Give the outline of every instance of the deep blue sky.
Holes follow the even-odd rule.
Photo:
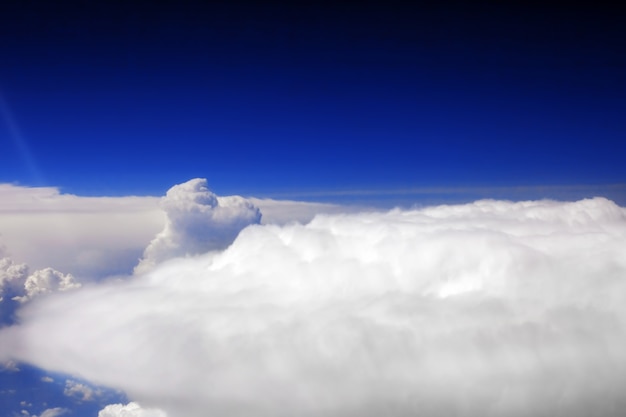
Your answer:
[[[595,7],[543,7],[441,3],[428,6],[405,6],[368,2],[347,4],[308,2],[252,4],[232,1],[202,6],[188,2],[55,2],[11,1],[0,4],[0,90],[4,101],[0,126],[0,182],[60,186],[64,191],[82,194],[161,194],[171,185],[196,177],[206,177],[216,192],[269,195],[336,190],[379,190],[434,187],[607,184],[626,183],[626,23],[620,11]]]

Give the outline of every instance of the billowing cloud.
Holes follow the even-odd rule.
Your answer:
[[[63,193],[53,187],[26,187],[9,184],[0,184],[0,258],[7,257],[36,269],[51,267],[77,277],[84,281],[97,280],[111,275],[130,274],[148,245],[160,231],[163,236],[152,244],[155,258],[168,253],[168,245],[172,245],[179,253],[183,247],[194,252],[201,249],[203,245],[200,241],[197,247],[186,247],[184,231],[176,237],[167,234],[164,228],[167,220],[166,207],[160,206],[161,197],[86,197]],[[283,224],[292,221],[308,222],[315,214],[347,211],[346,207],[330,204],[264,199],[248,199],[263,212],[262,222]],[[232,233],[237,227],[234,214],[239,211],[244,220],[246,213],[256,220],[257,213],[247,207],[247,203],[236,197],[216,197],[220,209],[211,214],[211,208],[199,201],[195,209],[190,206],[169,207],[174,218],[168,230],[177,227],[176,216],[190,215],[184,220],[190,224],[206,222],[212,215],[217,223],[225,218],[219,219],[216,212],[232,212]],[[180,185],[177,190],[188,198],[194,194],[189,185]],[[202,180],[196,180],[195,187],[201,187]],[[173,205],[182,203],[181,199],[174,199]],[[197,190],[197,197],[203,192]]]
[[[261,211],[249,201],[239,196],[219,197],[208,189],[206,180],[198,178],[170,188],[160,204],[167,215],[167,221],[164,229],[149,245],[144,252],[144,256],[136,271],[141,272],[149,269],[159,262],[178,256],[195,255],[209,251],[223,249],[231,243],[242,229],[251,224],[258,224],[261,219]]]
[[[626,256],[626,210],[603,198],[567,203],[548,201],[481,201],[471,204],[374,213],[318,216],[308,224],[255,225],[245,228],[227,249],[195,257],[168,260],[148,273],[124,282],[110,282],[35,300],[20,312],[20,325],[0,330],[0,360],[13,359],[81,376],[97,383],[122,389],[142,405],[162,409],[169,417],[232,416],[520,416],[622,416],[626,405],[622,387],[626,385]],[[122,404],[110,409],[99,417],[120,416]]]
[[[25,264],[17,264],[11,258],[0,258],[0,325],[9,322],[14,310],[17,306],[15,302],[23,303],[28,301],[39,295],[46,294],[56,291],[64,291],[78,288],[82,285],[70,274],[64,274],[51,268],[45,268],[31,273],[29,267]]]
[[[155,409],[145,409],[136,403],[132,402],[126,405],[120,404],[112,404],[107,406],[99,412],[98,417],[167,417],[166,413],[161,410]]]
[[[7,294],[11,297],[24,293],[24,287],[28,274],[28,266],[25,264],[17,264],[9,258],[5,257],[0,259],[0,302],[4,301]]]
[[[25,295],[17,298],[20,301],[26,301],[31,299],[36,296],[43,294],[48,294],[55,291],[65,291],[73,289],[80,288],[81,284],[70,274],[64,274],[49,267],[44,269],[36,271],[30,275],[29,275],[24,284]]]

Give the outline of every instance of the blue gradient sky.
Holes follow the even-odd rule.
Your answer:
[[[377,4],[267,3],[263,6],[231,1],[202,7],[192,3],[107,2],[103,3],[4,2],[0,14],[0,93],[2,97],[0,182],[58,186],[65,192],[94,195],[161,194],[173,184],[195,177],[206,177],[216,193],[273,196],[328,197],[329,192],[363,190],[407,190],[425,187],[585,186],[588,194],[603,194],[601,185],[626,183],[626,30],[618,10],[595,8],[457,5],[406,6]],[[624,187],[617,187],[617,198],[625,194]]]
[[[7,0],[0,2],[0,182],[32,186],[56,186],[64,192],[85,195],[162,195],[172,186],[196,177],[207,178],[214,193],[375,205],[406,205],[480,199],[577,199],[601,194],[626,207],[626,17],[621,10],[594,6],[541,6],[442,2],[408,6],[392,2],[252,2],[132,1],[41,1]],[[128,401],[123,393],[106,390],[92,402],[66,393],[67,384],[76,378],[21,365],[17,373],[0,366],[0,415],[25,408],[39,416],[52,406],[72,409],[74,415],[93,416],[108,403]],[[119,269],[127,268],[125,259],[109,248],[118,246],[136,258],[124,245],[104,237],[100,254],[119,257]],[[64,247],[47,228],[35,232]],[[92,249],[91,239],[83,249],[65,256],[76,258]],[[107,220],[96,223],[97,229],[117,230]],[[30,240],[27,249],[40,247]]]

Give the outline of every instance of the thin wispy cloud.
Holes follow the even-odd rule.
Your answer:
[[[492,186],[433,186],[394,188],[395,187],[375,188],[308,190],[302,190],[282,192],[269,192],[268,195],[274,198],[311,199],[345,200],[353,204],[357,203],[362,199],[389,206],[389,199],[403,203],[411,202],[415,204],[425,201],[431,205],[433,201],[445,202],[447,200],[452,200],[456,202],[479,199],[487,197],[514,200],[527,200],[548,198],[553,199],[576,200],[593,196],[604,196],[616,201],[626,202],[626,183],[612,183],[608,184],[575,184]]]

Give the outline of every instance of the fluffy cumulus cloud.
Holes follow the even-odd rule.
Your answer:
[[[145,250],[143,259],[136,269],[137,272],[147,271],[157,263],[177,256],[196,255],[207,251],[223,249],[232,242],[240,231],[248,225],[261,223],[261,211],[249,201],[239,196],[218,197],[208,189],[206,179],[197,178],[171,188],[162,200],[161,205],[167,216],[167,221],[164,229],[149,245]]]
[[[0,360],[21,360],[52,370],[66,372],[126,391],[130,398],[171,417],[230,416],[526,416],[622,416],[626,405],[622,387],[626,385],[626,255],[626,210],[603,198],[572,202],[534,201],[525,202],[479,201],[472,204],[372,213],[318,216],[307,224],[255,225],[245,228],[227,249],[198,256],[170,260],[126,282],[110,282],[35,300],[21,309],[20,324],[0,331]],[[190,183],[192,197],[173,204],[188,207],[219,207],[200,183]],[[138,406],[117,404],[100,411],[100,417],[144,415]]]
[[[4,301],[7,294],[11,297],[24,293],[24,285],[28,276],[28,268],[26,264],[17,264],[7,257],[2,257],[0,260],[0,302]]]
[[[49,267],[36,271],[28,276],[24,284],[25,295],[17,298],[20,301],[26,301],[38,295],[50,293],[54,291],[64,291],[72,289],[80,288],[81,284],[77,282],[71,274],[64,274]]]
[[[40,295],[47,294],[57,291],[64,291],[78,288],[82,285],[70,274],[64,274],[51,268],[45,268],[31,273],[29,267],[25,264],[18,264],[8,257],[0,258],[0,325],[9,322],[17,303],[24,303]]]

